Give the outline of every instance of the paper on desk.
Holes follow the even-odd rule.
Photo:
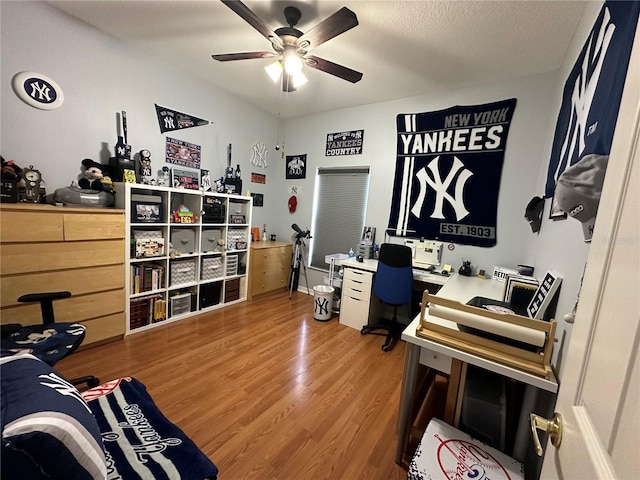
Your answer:
[[[464,312],[431,303],[429,307],[429,317],[437,317],[490,333],[522,342],[539,347],[543,347],[545,340],[545,333],[522,326],[496,320],[495,319],[471,313]]]

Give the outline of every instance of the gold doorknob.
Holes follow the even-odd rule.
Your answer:
[[[531,429],[537,455],[542,457],[543,450],[536,430],[541,430],[548,433],[552,444],[555,447],[559,447],[561,443],[562,439],[563,422],[560,414],[554,413],[553,417],[550,420],[532,413],[530,415]]]

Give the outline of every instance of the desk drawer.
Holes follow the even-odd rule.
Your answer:
[[[425,348],[421,348],[420,354],[420,358],[419,363],[434,369],[442,373],[450,374],[451,368],[452,358],[448,356],[429,350]]]
[[[347,296],[343,290],[339,323],[350,327],[359,330],[368,323],[369,309],[369,303],[368,298],[365,300],[359,300],[348,295]]]
[[[344,274],[344,279],[343,281],[344,285],[348,285],[351,281],[355,284],[371,286],[372,285],[373,273],[371,272],[364,271],[351,268],[346,268]]]
[[[370,286],[361,284],[356,284],[351,283],[343,285],[342,294],[343,298],[346,297],[351,297],[358,300],[364,301],[368,304],[370,300],[371,293]]]

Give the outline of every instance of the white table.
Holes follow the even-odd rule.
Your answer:
[[[410,429],[411,411],[414,397],[419,363],[421,358],[429,366],[437,370],[441,369],[440,365],[450,365],[450,370],[442,372],[449,375],[449,382],[444,421],[456,426],[456,412],[459,408],[462,396],[467,365],[474,365],[525,383],[525,393],[516,435],[513,457],[520,461],[528,456],[529,424],[528,413],[534,409],[540,391],[556,394],[558,389],[558,383],[553,373],[549,380],[433,341],[419,337],[415,334],[421,318],[419,314],[407,327],[402,334],[402,338],[407,344],[398,419],[398,441],[396,453],[396,463],[402,463],[407,444]],[[503,292],[504,284],[495,280],[481,279],[474,277],[466,277],[455,274],[448,280],[437,294],[438,296],[465,303],[477,296],[501,300]],[[437,362],[429,362],[430,358],[437,359]]]

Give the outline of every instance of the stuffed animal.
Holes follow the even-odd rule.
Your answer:
[[[104,191],[113,193],[113,186],[110,178],[104,174],[104,170],[105,166],[90,159],[84,159],[82,162],[84,169],[82,175],[84,176],[78,180],[78,184],[81,189],[88,189],[96,191]]]
[[[2,179],[7,180],[20,181],[20,174],[22,170],[13,160],[6,161],[3,157],[0,156],[1,162],[1,175]]]

